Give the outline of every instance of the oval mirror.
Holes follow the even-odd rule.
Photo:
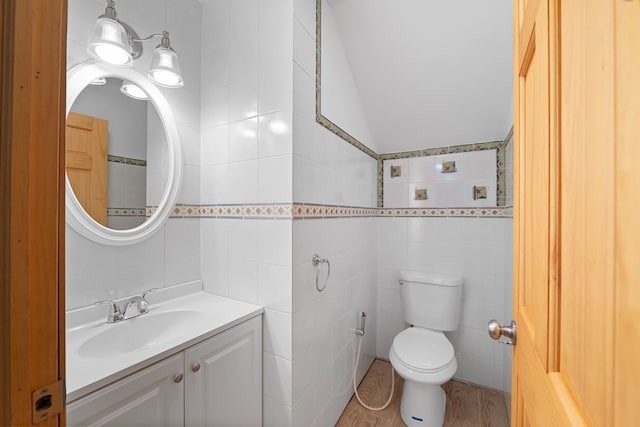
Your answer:
[[[178,133],[171,109],[161,92],[143,75],[132,69],[117,69],[90,60],[73,68],[67,72],[66,191],[67,223],[85,237],[102,244],[123,245],[136,243],[150,236],[161,227],[173,209],[181,181],[182,157]]]

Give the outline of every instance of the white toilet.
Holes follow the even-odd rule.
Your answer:
[[[397,334],[390,349],[389,359],[394,368],[404,380],[404,384],[401,402],[401,417],[408,426],[435,427],[442,427],[445,413],[445,394],[440,386],[452,378],[457,368],[453,347],[442,331],[452,331],[458,329],[463,279],[459,277],[408,271],[402,271],[400,282],[405,321],[412,326]]]

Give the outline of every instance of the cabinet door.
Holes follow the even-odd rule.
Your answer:
[[[258,316],[185,351],[185,424],[190,427],[201,426],[262,426],[262,317]]]
[[[164,426],[171,427],[183,425],[184,419],[184,381],[182,377],[184,366],[183,354],[181,353],[153,365],[141,371],[93,393],[72,403],[67,406],[67,422],[69,426]]]

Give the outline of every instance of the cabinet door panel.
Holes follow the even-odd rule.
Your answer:
[[[258,316],[185,351],[185,374],[186,378],[185,399],[185,425],[190,426],[261,426],[262,419],[262,318]],[[193,371],[194,364],[199,364],[199,369]]]
[[[183,373],[184,363],[183,353],[180,353],[153,365],[141,371],[93,393],[72,403],[67,406],[67,421],[69,426],[120,426],[124,427],[143,426],[164,426],[171,427],[183,425],[184,416],[184,380],[176,384],[175,379],[176,375]]]

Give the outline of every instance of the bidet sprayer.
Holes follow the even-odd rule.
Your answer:
[[[355,331],[356,335],[361,336],[363,336],[365,333],[365,329],[366,313],[362,311],[361,313],[360,311],[360,320],[361,320],[360,324],[360,328],[356,329]]]

